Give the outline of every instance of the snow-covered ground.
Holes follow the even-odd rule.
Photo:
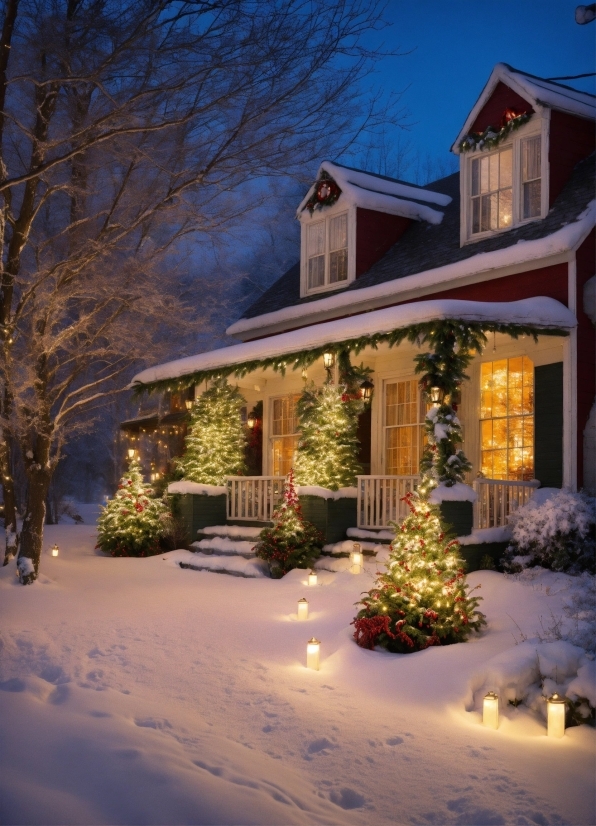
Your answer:
[[[402,656],[359,649],[352,640],[350,624],[360,592],[370,587],[372,575],[319,571],[319,586],[308,589],[303,572],[293,572],[282,580],[249,579],[178,569],[166,554],[148,559],[111,559],[95,553],[93,524],[47,527],[40,581],[24,588],[16,582],[14,563],[0,571],[2,617],[0,624],[0,821],[5,824],[402,824],[539,824],[595,824],[595,731],[585,726],[569,729],[562,740],[547,738],[543,718],[523,706],[504,708],[499,731],[483,728],[479,711],[465,711],[471,687],[489,659],[515,648],[516,639],[535,636],[545,622],[560,615],[570,578],[546,572],[526,583],[487,571],[470,575],[471,585],[481,584],[489,630],[468,643]],[[313,635],[323,642],[320,672],[305,669],[306,641]],[[307,622],[296,621],[296,602],[306,595],[312,612]],[[56,541],[61,555],[54,559],[47,552]]]

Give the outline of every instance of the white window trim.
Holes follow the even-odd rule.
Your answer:
[[[273,475],[273,464],[272,443],[273,439],[280,438],[287,438],[291,436],[300,435],[299,429],[293,434],[288,434],[282,435],[273,433],[273,409],[275,401],[281,399],[294,395],[299,396],[301,393],[300,387],[296,389],[277,393],[268,397],[265,409],[267,410],[266,424],[263,428],[263,445],[264,459],[263,463],[264,475]]]
[[[540,112],[536,112],[529,122],[517,130],[511,133],[509,139],[490,151],[475,150],[460,153],[460,195],[461,201],[460,224],[460,246],[474,243],[496,235],[508,232],[516,227],[542,219],[547,215],[549,207],[549,141],[550,109],[545,109]],[[513,195],[512,202],[513,210],[512,223],[509,227],[472,234],[471,171],[473,159],[500,151],[511,146],[513,150],[512,166],[513,184]],[[522,140],[541,135],[541,208],[540,215],[529,218],[522,218],[522,201],[523,195],[521,179],[521,144]]]
[[[355,279],[356,265],[356,207],[347,207],[339,201],[331,207],[324,207],[320,209],[315,209],[312,216],[306,209],[300,216],[301,230],[301,275],[300,296],[302,297],[344,289]],[[326,224],[326,231],[325,276],[328,277],[329,255],[329,219],[347,213],[348,251],[348,276],[347,280],[331,284],[327,283],[320,287],[308,289],[308,283],[307,230],[309,225],[325,220]]]

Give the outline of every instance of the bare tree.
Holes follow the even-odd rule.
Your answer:
[[[305,0],[62,0],[4,0],[0,48],[0,239],[2,246],[0,281],[0,463],[9,530],[16,527],[9,455],[17,450],[26,474],[27,496],[18,559],[19,579],[24,585],[37,577],[42,546],[45,503],[52,476],[66,442],[87,425],[93,410],[146,357],[169,330],[186,317],[174,278],[163,263],[172,246],[193,232],[216,233],[260,202],[249,183],[257,177],[295,174],[304,164],[325,155],[341,153],[355,136],[376,125],[378,101],[358,98],[358,86],[375,55],[360,47],[361,38],[379,25],[379,8],[367,0],[338,0],[316,4]]]

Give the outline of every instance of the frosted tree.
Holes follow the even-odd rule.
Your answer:
[[[200,232],[206,239],[261,202],[232,196],[256,178],[302,173],[305,163],[343,152],[353,137],[387,117],[358,84],[375,58],[364,38],[379,22],[380,5],[353,1],[304,5],[301,0],[210,3],[163,0],[159,2],[59,0],[50,3],[5,0],[0,37],[0,471],[8,527],[16,528],[13,465],[24,468],[26,503],[19,549],[23,585],[36,579],[42,550],[46,498],[66,442],[88,427],[94,410],[148,358],[160,360],[159,341],[179,341],[177,331],[191,322],[180,300],[180,283],[170,277],[178,242]],[[195,333],[205,314],[195,312]]]
[[[194,404],[191,411],[191,417],[183,455],[176,462],[176,466],[186,480],[204,484],[223,485],[227,476],[242,475],[245,471],[245,450],[246,438],[241,416],[241,409],[246,403],[237,387],[230,385],[224,378],[214,382],[213,386],[204,392]]]
[[[160,552],[160,538],[164,533],[169,511],[163,500],[154,498],[152,488],[144,483],[140,464],[134,459],[130,462],[127,473],[121,479],[114,497],[102,508],[98,521],[98,536],[97,547],[113,556],[148,556]]]

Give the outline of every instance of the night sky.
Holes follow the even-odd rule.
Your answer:
[[[409,131],[410,140],[423,152],[438,157],[446,154],[496,63],[503,62],[527,72],[548,78],[596,71],[596,22],[579,27],[574,20],[576,3],[565,0],[494,0],[479,2],[461,0],[389,0],[386,16],[393,24],[381,34],[387,49],[411,53],[401,57],[384,58],[378,65],[377,83],[385,89],[406,90],[401,101],[410,112],[410,120],[415,123]],[[570,83],[576,88],[595,93],[594,78]]]

